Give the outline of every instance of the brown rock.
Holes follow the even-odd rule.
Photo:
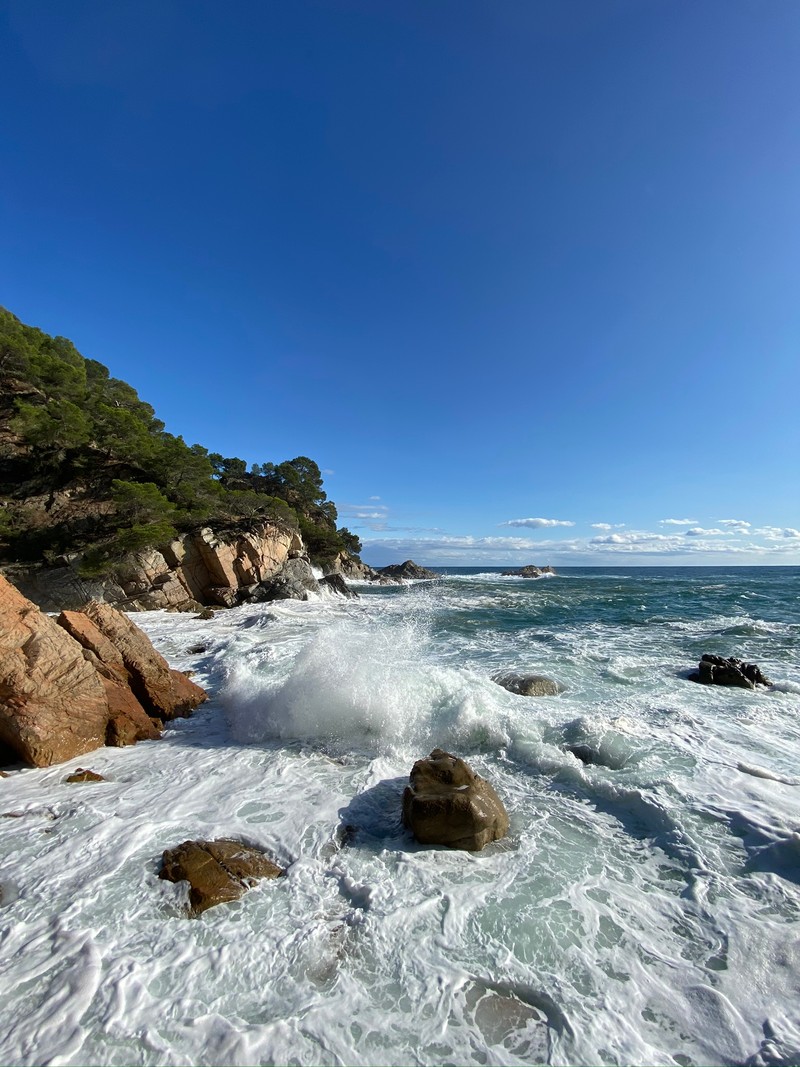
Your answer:
[[[47,766],[99,748],[105,741],[108,707],[104,687],[92,665],[85,660],[80,646],[50,618],[28,601],[4,578],[0,575],[0,744],[9,748],[25,763],[36,766]]]
[[[434,749],[428,758],[415,762],[410,775],[410,784],[403,793],[403,819],[418,841],[424,844],[438,844],[477,852],[490,842],[502,838],[508,832],[509,822],[505,808],[491,785],[474,773],[465,761],[440,749]]]
[[[502,672],[492,677],[495,682],[514,694],[528,696],[557,696],[561,691],[559,684],[547,677],[534,674],[525,674],[513,672]]]
[[[147,713],[154,713],[165,720],[188,714],[208,697],[206,692],[180,672],[170,669],[166,661],[153,647],[149,639],[125,614],[108,604],[93,601],[85,606],[84,613],[103,637],[115,647],[113,653],[108,653],[112,660],[107,666],[117,667],[120,658],[129,678],[132,692]],[[97,655],[102,659],[101,646],[89,635]],[[75,628],[76,635],[85,635],[89,630]]]
[[[286,873],[269,859],[261,850],[229,839],[220,839],[215,841],[188,841],[163,853],[160,878],[176,882],[187,880],[190,885],[190,912],[195,916],[215,905],[237,899],[260,878],[276,878]]]
[[[63,782],[68,783],[103,782],[107,780],[101,775],[88,769],[78,768],[78,770],[65,778]]]

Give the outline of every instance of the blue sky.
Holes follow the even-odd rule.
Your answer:
[[[362,537],[368,562],[614,564],[800,563],[800,357],[800,5],[795,1],[462,0],[208,3],[5,0],[0,9],[3,63],[0,67],[0,301],[27,322],[62,335],[135,386],[176,434],[254,463],[306,454],[318,461],[343,522]]]

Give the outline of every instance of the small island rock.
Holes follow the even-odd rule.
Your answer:
[[[270,860],[260,849],[229,839],[219,839],[214,841],[187,841],[163,853],[160,878],[174,882],[186,880],[190,885],[190,914],[196,916],[214,905],[239,899],[258,879],[280,877],[285,871]]]
[[[419,580],[426,579],[435,579],[441,577],[438,573],[427,569],[417,564],[412,560],[408,560],[400,564],[390,565],[377,570],[378,575],[391,578]]]
[[[551,566],[540,567],[533,565],[526,565],[519,569],[509,570],[501,572],[501,576],[511,576],[529,578],[538,578],[544,575],[555,574],[555,572]]]
[[[757,685],[769,686],[772,684],[756,664],[748,663],[734,657],[725,658],[717,655],[704,654],[699,663],[699,670],[690,675],[689,680],[705,684],[723,685],[751,689],[755,689]]]
[[[505,836],[509,827],[509,820],[504,805],[491,785],[475,773],[464,760],[437,748],[426,758],[415,762],[410,775],[410,782],[403,794],[403,821],[420,843],[444,845],[452,848],[479,851],[489,843]]]

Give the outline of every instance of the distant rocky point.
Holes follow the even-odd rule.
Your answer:
[[[501,572],[501,576],[511,576],[527,578],[538,578],[547,575],[554,575],[556,571],[550,566],[540,567],[533,565],[527,565],[521,568]]]

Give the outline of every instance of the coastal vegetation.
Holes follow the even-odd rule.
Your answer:
[[[106,573],[125,553],[171,541],[179,534],[204,527],[223,528],[258,518],[300,532],[312,560],[323,565],[343,551],[356,556],[362,547],[356,535],[338,524],[337,506],[327,497],[318,463],[307,457],[248,465],[242,458],[225,456],[168,432],[151,405],[141,399],[131,385],[114,377],[101,362],[83,357],[69,340],[24,324],[7,309],[0,308],[0,562],[55,560],[66,555],[82,554],[81,571],[88,576]]]

